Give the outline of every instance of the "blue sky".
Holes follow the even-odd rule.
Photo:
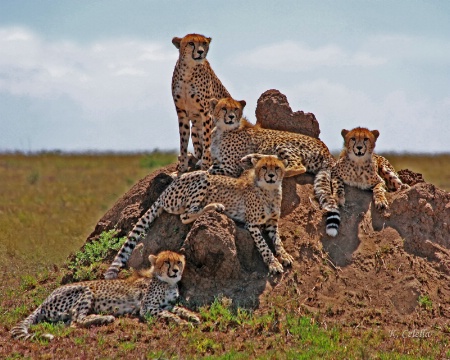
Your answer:
[[[0,151],[28,151],[51,150],[77,151],[92,150],[134,151],[160,149],[178,149],[178,128],[170,87],[172,73],[178,54],[171,42],[172,37],[197,32],[213,38],[208,58],[213,68],[234,98],[248,101],[244,114],[253,122],[257,99],[266,90],[274,88],[286,95],[293,109],[314,113],[319,121],[322,140],[334,151],[342,146],[341,129],[362,126],[380,130],[377,151],[416,152],[450,152],[450,1],[354,1],[350,0],[320,1],[172,1],[66,0],[50,1],[0,0]]]

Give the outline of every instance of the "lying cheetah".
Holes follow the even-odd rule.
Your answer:
[[[188,160],[187,151],[190,134],[190,120],[192,123],[192,139],[195,155],[202,169],[206,170],[211,164],[209,151],[210,143],[211,121],[209,113],[209,100],[213,97],[229,97],[229,93],[215,74],[206,58],[212,38],[197,34],[189,34],[182,38],[174,37],[171,41],[179,51],[179,57],[174,70],[172,81],[172,94],[178,117],[180,137],[180,153],[178,167],[180,173],[187,171],[188,167]]]
[[[210,100],[213,129],[211,136],[211,153],[214,164],[207,170],[212,174],[221,174],[235,177],[239,176],[243,169],[240,159],[247,154],[256,153],[277,155],[280,159],[287,160],[286,177],[298,175],[307,172],[315,174],[314,189],[320,204],[327,212],[326,231],[331,236],[336,236],[340,221],[340,217],[337,203],[332,195],[331,182],[331,168],[335,165],[335,160],[324,143],[318,139],[301,134],[262,128],[258,125],[253,125],[241,118],[243,109],[246,101],[236,101],[231,98],[225,98],[220,100],[214,99]]]
[[[179,295],[177,282],[181,279],[185,264],[185,256],[169,251],[163,251],[156,256],[150,255],[151,268],[146,271],[138,272],[126,280],[100,280],[75,283],[62,286],[53,291],[47,299],[29,316],[9,331],[13,337],[27,339],[35,336],[28,332],[30,326],[43,321],[55,322],[60,321],[71,322],[72,327],[78,325],[84,327],[95,325],[107,324],[113,322],[116,316],[127,314],[139,315],[143,319],[147,314],[176,321],[178,323],[186,323],[186,319],[196,323],[200,322],[199,318],[193,313],[186,309],[173,305]],[[45,333],[44,338],[52,339],[53,335]]]
[[[376,141],[379,136],[379,130],[370,131],[366,128],[358,127],[350,131],[343,129],[341,133],[344,139],[344,148],[336,165],[332,172],[333,189],[335,190],[335,197],[340,205],[344,205],[345,199],[344,183],[351,186],[355,186],[361,189],[373,189],[373,194],[374,202],[377,209],[388,208],[388,202],[385,195],[386,187],[390,190],[406,189],[410,187],[402,183],[394,169],[387,159],[374,153]]]
[[[275,252],[284,265],[290,265],[294,259],[284,250],[278,231],[278,221],[280,213],[282,193],[281,186],[285,170],[284,163],[274,156],[249,155],[243,159],[243,162],[251,162],[254,168],[248,170],[239,179],[217,175],[213,175],[201,170],[184,174],[173,181],[144,215],[140,219],[129,234],[127,239],[105,275],[106,280],[116,278],[120,268],[125,265],[132,251],[150,225],[164,210],[173,214],[179,214],[183,224],[191,223],[207,210],[223,211],[229,217],[245,224],[271,273],[283,272],[283,268],[266,243],[260,232],[260,226],[264,227],[274,244]]]

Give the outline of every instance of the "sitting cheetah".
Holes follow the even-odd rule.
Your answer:
[[[178,167],[180,173],[187,171],[188,167],[188,160],[187,151],[190,134],[190,120],[192,123],[192,139],[195,155],[202,169],[206,170],[211,164],[209,151],[210,143],[211,121],[209,113],[209,100],[213,97],[229,97],[229,93],[215,74],[206,58],[209,48],[211,38],[196,34],[189,34],[182,38],[174,37],[171,41],[179,51],[179,57],[174,70],[172,81],[172,94],[178,117],[180,137],[180,153]]]
[[[243,162],[251,162],[255,168],[247,170],[239,179],[217,175],[212,175],[202,170],[186,173],[175,179],[150,208],[139,220],[129,234],[128,238],[122,247],[105,275],[106,280],[116,278],[120,268],[124,266],[134,248],[151,224],[163,211],[174,214],[179,214],[183,224],[191,223],[207,210],[223,211],[228,216],[234,220],[242,222],[250,232],[255,243],[271,273],[283,272],[283,268],[266,243],[260,231],[260,226],[264,226],[274,244],[275,251],[284,265],[290,265],[294,259],[284,250],[278,231],[278,221],[280,213],[282,193],[281,186],[285,171],[284,163],[274,156],[251,155],[243,158]]]
[[[301,134],[262,128],[258,125],[253,125],[241,117],[246,101],[236,101],[231,98],[225,98],[220,100],[211,99],[210,104],[213,123],[213,130],[211,136],[211,153],[214,164],[207,170],[212,174],[219,174],[237,177],[243,169],[240,159],[247,154],[255,153],[277,155],[280,159],[287,160],[286,177],[298,175],[307,172],[315,174],[314,189],[320,204],[327,212],[326,231],[331,236],[336,236],[340,221],[340,217],[337,203],[332,195],[331,182],[331,168],[335,165],[335,160],[324,143],[318,139]]]
[[[100,280],[75,283],[62,286],[53,291],[47,299],[29,316],[10,331],[13,337],[27,339],[35,336],[28,332],[29,327],[42,321],[48,321],[55,322],[60,321],[71,322],[72,326],[78,325],[84,327],[105,324],[113,322],[116,316],[127,314],[139,315],[143,319],[147,314],[173,320],[179,323],[186,323],[186,319],[199,323],[199,319],[195,314],[186,309],[173,305],[179,295],[177,282],[181,279],[185,264],[185,256],[169,251],[163,251],[156,256],[150,255],[151,268],[146,271],[137,272],[127,280]],[[52,340],[53,335],[46,334],[42,336]]]
[[[333,187],[337,200],[340,205],[344,205],[345,201],[344,183],[351,186],[355,186],[361,189],[372,189],[375,205],[377,209],[388,208],[388,202],[385,196],[386,186],[390,190],[406,189],[410,187],[402,183],[393,167],[386,158],[373,153],[379,133],[377,130],[370,131],[366,128],[358,127],[350,131],[343,129],[341,133],[344,139],[344,148],[336,165],[332,171],[332,177]]]

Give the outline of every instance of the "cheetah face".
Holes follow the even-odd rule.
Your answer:
[[[162,281],[166,282],[172,285],[176,284],[177,282],[181,280],[182,275],[185,265],[185,259],[183,255],[170,251],[163,251],[156,256],[152,255],[149,256],[149,259],[152,266],[152,273],[156,276]]]
[[[204,61],[206,57],[208,52],[211,39],[199,34],[189,34],[182,38],[174,37],[172,40],[172,42],[177,49],[179,49],[180,54],[180,58],[189,61],[193,61],[197,63],[200,63]]]
[[[363,159],[371,156],[375,147],[375,143],[380,133],[376,130],[370,131],[366,128],[357,127],[349,131],[344,129],[340,132],[344,139],[344,145],[346,149],[349,156],[355,160]]]
[[[277,156],[272,155],[250,154],[241,159],[241,163],[245,164],[250,161],[254,166],[255,172],[256,182],[259,187],[270,189],[277,188],[281,186],[282,181],[285,174],[285,166],[287,166],[287,160],[283,161],[279,160]]]
[[[244,100],[238,101],[231,98],[225,98],[218,100],[214,98],[210,100],[210,107],[213,121],[213,125],[222,131],[228,131],[236,129],[240,126],[240,122],[246,102]]]

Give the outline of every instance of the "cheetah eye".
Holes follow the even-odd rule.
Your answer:
[[[194,46],[195,45],[194,42],[190,42],[188,43],[190,46]]]
[[[353,137],[349,140],[353,141],[356,141],[355,137]]]
[[[275,172],[276,171],[280,170],[280,167],[276,166],[275,168]]]
[[[262,166],[262,167],[263,170],[267,170],[267,167],[266,166]]]
[[[207,44],[207,42],[203,42],[203,45],[206,46]]]
[[[180,266],[182,265],[182,262],[180,261],[179,260],[177,264]]]
[[[364,141],[368,141],[369,140],[366,136],[364,139]]]
[[[225,112],[227,111],[227,110],[224,106],[221,110]]]
[[[165,261],[164,264],[170,266],[170,262],[169,261]]]

